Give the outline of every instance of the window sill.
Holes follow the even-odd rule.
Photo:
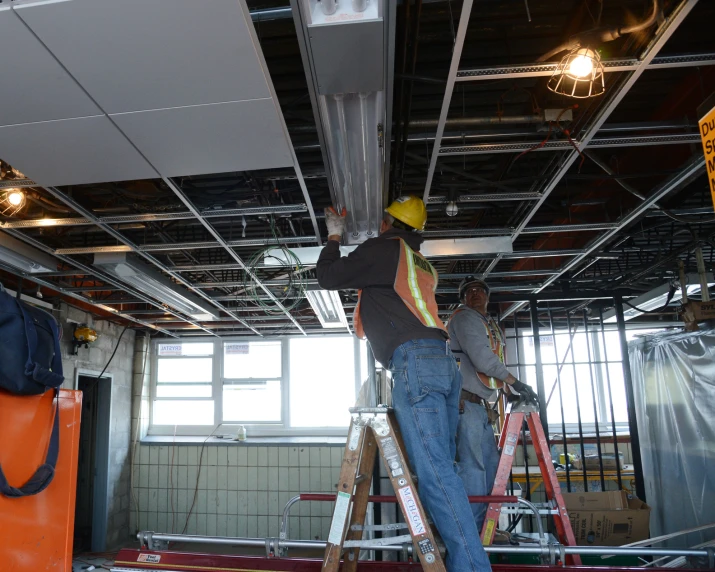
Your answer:
[[[200,445],[204,444],[208,445],[241,446],[288,446],[292,445],[315,446],[344,446],[346,442],[346,437],[316,436],[281,436],[249,437],[244,441],[240,441],[212,436],[208,438],[199,436],[149,435],[140,440],[141,445],[171,444],[180,445]]]

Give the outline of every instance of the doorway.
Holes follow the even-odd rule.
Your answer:
[[[74,552],[100,552],[105,550],[106,544],[108,505],[109,439],[109,425],[111,417],[111,377],[105,376],[98,380],[97,375],[79,372],[77,379],[77,389],[83,392],[79,448],[74,537]]]

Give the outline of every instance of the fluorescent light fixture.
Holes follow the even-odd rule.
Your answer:
[[[94,258],[94,265],[104,270],[122,282],[150,296],[172,308],[196,320],[208,320],[220,317],[218,311],[197,297],[176,284],[158,271],[125,253],[97,253]]]
[[[670,284],[668,283],[655,288],[636,298],[628,301],[632,305],[647,311],[655,310],[664,306],[666,302],[670,288]],[[696,273],[686,274],[687,292],[689,297],[700,293],[701,289],[699,281],[699,277]],[[625,321],[638,317],[644,313],[630,306],[624,304],[623,312]],[[607,311],[603,315],[603,319],[604,323],[616,323],[617,319],[615,309]],[[682,300],[682,291],[677,289],[670,303]],[[712,274],[707,274],[708,286],[711,287],[715,286],[715,280]]]
[[[313,289],[309,288],[306,292],[306,296],[312,308],[318,317],[323,328],[349,328],[346,316],[339,295],[337,291],[330,291],[317,288]]]
[[[383,196],[389,169],[385,168],[391,134],[389,116],[392,102],[391,81],[393,70],[390,45],[394,40],[394,24],[390,19],[389,0],[342,0],[297,0],[293,5],[299,7],[294,13],[300,41],[305,43],[305,49],[301,50],[310,90],[333,206],[347,209],[347,227],[345,239],[348,244],[357,244],[378,235],[383,213]]]
[[[4,233],[0,233],[0,261],[12,267],[31,274],[46,272],[57,270],[58,264],[57,260],[51,256],[20,241]]]

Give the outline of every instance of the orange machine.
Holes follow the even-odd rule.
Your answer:
[[[72,554],[81,406],[82,395],[81,391],[61,390],[59,399],[60,407],[60,448],[54,481],[38,495],[20,498],[8,498],[0,495],[0,569],[4,572],[68,571],[72,569]],[[17,396],[0,391],[0,462],[10,485],[22,486],[44,460],[52,428],[54,405],[54,392],[49,391],[41,396]]]

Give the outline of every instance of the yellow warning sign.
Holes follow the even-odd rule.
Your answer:
[[[705,157],[709,183],[714,207],[715,207],[715,107],[699,120],[699,126]]]

